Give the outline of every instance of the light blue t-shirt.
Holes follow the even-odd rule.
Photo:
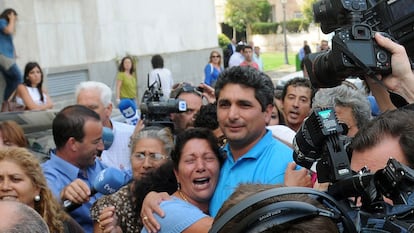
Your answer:
[[[200,209],[193,205],[176,197],[172,197],[172,199],[161,202],[160,207],[165,213],[165,217],[163,218],[156,214],[154,216],[161,227],[160,231],[157,233],[180,233],[201,219],[209,215],[204,214]],[[141,231],[141,233],[149,233],[144,227]]]
[[[228,143],[224,148],[227,153],[227,157],[221,169],[218,183],[215,191],[210,203],[210,215],[214,217],[222,205],[240,184],[252,183],[269,184],[276,184],[284,182],[284,176],[288,163],[293,162],[293,152],[291,148],[279,141],[273,138],[271,131],[267,130],[267,132],[259,142],[245,154],[236,161],[233,160],[233,156],[231,152]]]

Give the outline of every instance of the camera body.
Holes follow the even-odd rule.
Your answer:
[[[382,31],[384,36],[405,42],[405,47],[409,46],[408,51],[414,50],[413,41],[414,36],[413,27],[414,17],[404,18],[411,15],[414,16],[414,8],[412,3],[408,4],[408,0],[398,0],[390,1],[380,0],[378,3],[374,0],[369,1],[370,5],[368,5],[366,0],[322,0],[317,2],[313,5],[314,17],[316,22],[320,22],[322,31],[328,33],[335,31],[335,34],[332,39],[332,51],[310,54],[303,60],[313,86],[318,87],[332,87],[338,85],[349,76],[356,76],[362,78],[367,75],[380,74],[384,75],[391,73],[391,53],[377,44],[374,38],[375,31]],[[406,6],[408,10],[398,10],[397,6]],[[408,25],[408,29],[404,29],[402,25]],[[391,13],[399,13],[398,17]]]
[[[146,126],[157,125],[166,127],[170,127],[173,132],[174,130],[174,123],[171,121],[170,116],[171,113],[178,113],[187,111],[187,106],[185,101],[180,99],[172,99],[162,100],[163,93],[160,87],[156,88],[157,81],[152,84],[147,86],[148,88],[143,95],[142,99],[142,103],[140,106],[141,118],[144,119],[144,123]]]
[[[310,115],[303,123],[296,135],[293,144],[294,150],[293,157],[296,163],[300,166],[310,168],[314,162],[317,162],[317,173],[319,182],[331,182],[327,193],[332,196],[335,200],[343,204],[353,216],[360,216],[359,228],[369,230],[363,232],[375,232],[371,229],[384,230],[379,232],[412,232],[414,225],[413,221],[414,205],[414,170],[400,163],[394,159],[390,158],[385,167],[372,174],[366,170],[355,173],[351,173],[349,158],[346,148],[346,140],[341,139],[343,132],[340,125],[337,121],[334,110],[331,106],[330,108],[315,108]],[[355,208],[347,201],[349,197],[361,197],[362,202],[362,206]],[[383,196],[390,198],[394,202],[392,206],[383,201]]]

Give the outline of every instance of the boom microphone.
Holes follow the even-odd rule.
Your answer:
[[[119,104],[119,106],[118,106],[120,111],[124,117],[126,121],[126,123],[132,125],[136,125],[139,120],[139,118],[137,110],[136,105],[132,100],[128,99],[122,99]]]
[[[109,167],[100,172],[95,179],[93,186],[91,190],[91,196],[95,195],[96,193],[100,193],[106,195],[114,193],[130,181],[130,176],[126,173],[125,173],[118,169]],[[66,212],[70,212],[76,209],[83,204],[74,203],[69,200],[65,200],[63,204],[64,209]]]

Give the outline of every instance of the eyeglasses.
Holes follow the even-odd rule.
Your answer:
[[[141,152],[133,154],[133,156],[137,159],[141,161],[144,161],[146,157],[153,161],[159,161],[170,158],[169,157],[169,156],[164,155],[159,153],[151,153],[147,154]]]
[[[172,88],[173,90],[171,91],[170,98],[172,98],[177,99],[180,94],[183,93],[194,93],[201,97],[202,97],[202,93],[197,90],[197,87],[190,85],[192,84],[187,83],[183,82],[185,83],[181,83],[175,84]]]

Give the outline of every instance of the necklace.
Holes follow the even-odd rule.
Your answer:
[[[177,190],[179,195],[180,195],[180,196],[184,201],[188,202],[188,200],[185,195],[180,191],[182,190]]]

